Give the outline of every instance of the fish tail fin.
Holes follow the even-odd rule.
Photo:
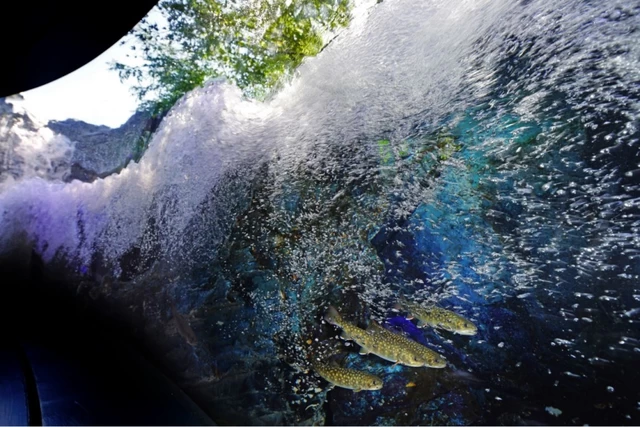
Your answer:
[[[378,322],[377,323],[374,319],[370,319],[369,323],[366,330],[370,331],[373,330],[380,329],[381,327]]]
[[[342,319],[339,313],[335,307],[331,306],[330,305],[327,311],[324,316],[324,320],[331,324],[335,326],[340,326]]]

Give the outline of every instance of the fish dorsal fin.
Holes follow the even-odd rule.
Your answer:
[[[439,305],[437,302],[426,299],[420,302],[416,302],[416,305],[421,308],[425,309],[429,309],[433,307],[439,307]]]
[[[383,327],[374,320],[372,319],[371,318],[368,327],[367,325],[367,330],[370,331],[374,331],[384,329]]]
[[[437,309],[449,311],[444,307],[443,307],[441,303],[437,302],[433,301],[435,302],[430,302],[426,304],[425,305],[426,308],[437,308]]]

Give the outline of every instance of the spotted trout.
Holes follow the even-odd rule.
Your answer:
[[[398,304],[396,304],[396,309],[403,309],[409,312],[412,318],[416,318],[418,322],[417,326],[421,328],[428,326],[446,330],[457,334],[470,336],[477,334],[477,327],[469,320],[460,315],[449,310],[444,309],[434,305],[424,307],[417,303],[408,301],[406,298],[401,297]]]
[[[372,319],[367,330],[396,343],[400,346],[406,347],[419,356],[424,362],[424,366],[432,368],[444,368],[447,364],[446,360],[443,356],[431,349],[423,345],[400,334],[391,332],[374,321]]]
[[[377,331],[372,328],[365,330],[343,319],[342,317],[334,307],[330,307],[324,317],[327,322],[342,329],[342,338],[352,340],[361,346],[360,354],[373,354],[389,361],[411,367],[417,367],[430,366],[434,364],[433,357],[425,358],[424,353],[416,351],[415,347],[405,341],[396,338],[384,333]]]
[[[383,380],[377,376],[367,372],[344,368],[336,365],[317,361],[313,363],[313,369],[324,379],[335,386],[354,390],[356,392],[363,390],[378,390],[382,388],[383,384]]]

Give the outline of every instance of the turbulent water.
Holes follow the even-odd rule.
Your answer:
[[[373,317],[390,318],[411,335],[448,354],[457,373],[451,377],[476,391],[456,395],[456,413],[443,420],[417,394],[401,405],[382,390],[389,407],[367,423],[608,423],[638,424],[640,405],[636,367],[640,354],[640,4],[630,1],[438,1],[384,0],[332,42],[319,56],[308,60],[288,87],[266,104],[244,101],[236,88],[217,80],[185,96],[165,119],[140,162],[96,183],[62,183],[26,174],[22,180],[3,182],[0,194],[0,251],[28,242],[46,261],[61,260],[71,269],[87,275],[99,264],[114,277],[129,280],[153,262],[162,262],[172,270],[214,276],[222,270],[203,271],[223,258],[236,278],[241,265],[268,257],[270,278],[234,285],[270,328],[263,336],[288,336],[288,345],[271,342],[276,352],[293,353],[293,367],[303,362],[303,342],[312,332],[326,303],[364,305]],[[434,301],[470,316],[481,332],[472,338],[420,333],[389,311],[399,291],[419,301]],[[340,394],[329,407],[335,423],[357,423],[368,397],[354,397],[346,408]],[[251,248],[252,255],[235,256],[237,248]]]

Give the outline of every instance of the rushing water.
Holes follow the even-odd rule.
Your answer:
[[[49,181],[27,173],[22,180],[3,181],[0,196],[0,250],[9,251],[17,241],[32,244],[45,261],[62,260],[70,270],[89,275],[99,269],[120,280],[131,280],[162,263],[166,280],[188,288],[190,283],[226,283],[252,311],[255,341],[231,340],[247,354],[272,354],[293,371],[306,363],[305,340],[331,339],[320,318],[328,302],[343,307],[348,317],[369,315],[389,322],[446,355],[452,370],[412,377],[413,371],[357,356],[349,346],[347,364],[389,375],[391,385],[379,392],[316,392],[325,385],[315,378],[309,394],[300,397],[297,386],[276,386],[281,371],[271,371],[263,387],[302,412],[319,411],[326,423],[374,423],[637,424],[640,414],[637,363],[640,357],[640,3],[629,1],[440,1],[384,0],[316,57],[307,61],[289,86],[265,105],[242,100],[237,89],[217,80],[185,96],[165,119],[140,162],[95,183]],[[391,310],[399,291],[418,301],[434,301],[471,317],[481,330],[475,337],[464,337],[418,329]],[[226,317],[222,327],[205,329],[213,343],[245,333],[249,320]],[[199,360],[224,359],[215,346],[198,352]],[[403,386],[412,379],[423,381],[414,391]]]

